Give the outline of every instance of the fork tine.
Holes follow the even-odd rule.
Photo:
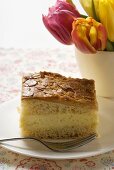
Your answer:
[[[68,151],[74,149],[76,149],[80,147],[85,145],[95,139],[96,138],[93,138],[89,139],[89,140],[85,142],[79,143],[77,145],[73,144],[75,145],[70,145],[66,147],[62,148],[64,147],[61,148],[59,147],[57,148],[52,148],[54,149],[50,148],[53,150],[57,152],[58,151],[59,152]]]
[[[92,137],[94,138],[91,138],[88,140],[81,143],[77,144],[75,148],[77,148],[87,144],[96,138],[97,137]]]
[[[64,151],[71,150],[71,149],[80,147],[90,142],[96,138],[96,134],[92,134],[94,135],[91,135],[87,137],[77,141],[76,140],[68,142],[62,142],[62,144],[60,143],[54,143],[48,142],[48,147],[50,147],[52,150],[61,152]],[[47,143],[45,143],[46,144],[47,146]]]
[[[71,144],[74,144],[78,145],[79,144],[87,141],[87,142],[92,139],[96,138],[96,134],[93,134],[87,137],[83,138],[82,138],[78,140],[71,141]]]
[[[96,135],[95,133],[93,134],[83,138],[77,139],[79,140],[75,139],[74,139],[70,141],[65,141],[61,142],[57,143],[59,142],[46,141],[46,143],[51,144],[52,143],[56,145],[60,144],[61,145],[65,145],[69,144],[67,145],[71,144],[69,145],[76,143],[74,144],[82,143],[84,141],[88,141],[88,140],[93,138],[97,136]]]

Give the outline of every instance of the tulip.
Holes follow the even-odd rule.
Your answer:
[[[56,5],[50,8],[49,7],[49,12],[47,16],[42,15],[43,22],[45,26],[52,35],[60,42],[64,44],[68,45],[72,44],[72,39],[71,34],[72,28],[72,24],[74,20],[74,18],[80,17],[80,15],[76,8],[73,4],[71,0],[67,1],[63,0],[57,0]]]
[[[89,16],[93,17],[93,18],[98,20],[98,8],[99,0],[85,0],[87,1],[83,0],[80,0],[80,2],[82,6],[86,12]]]
[[[105,27],[107,31],[108,37],[109,40],[113,42],[114,42],[114,22],[113,18],[114,14],[114,0],[85,0],[87,1],[83,0],[80,0],[80,2],[83,7],[89,16],[90,16],[100,21]]]
[[[80,2],[82,6],[86,12],[90,17],[92,17],[98,21],[99,19],[99,0],[85,0],[87,1],[83,0],[80,0]]]
[[[73,29],[71,35],[72,35],[72,39],[76,47],[81,51],[85,53],[96,53],[98,49],[99,50],[104,50],[106,47],[107,35],[105,27],[100,23],[95,20],[91,17],[87,17],[86,19],[82,18],[77,18],[73,23]]]
[[[107,31],[108,35],[108,39],[113,42],[114,42],[114,18],[113,20],[114,14],[114,0],[99,0],[99,17],[101,22],[105,27]]]

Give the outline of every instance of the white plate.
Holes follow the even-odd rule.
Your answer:
[[[35,141],[33,142],[28,141],[24,141],[8,142],[8,145],[2,145],[2,146],[15,152],[30,156],[39,158],[56,159],[69,159],[87,157],[99,154],[104,153],[113,149],[114,149],[114,101],[107,99],[98,97],[99,108],[100,122],[99,130],[101,137],[89,143],[84,146],[77,149],[75,149],[71,151],[59,153],[60,152],[54,152],[48,149],[44,146]],[[7,137],[18,137],[20,136],[19,129],[19,114],[17,110],[17,107],[19,103],[19,98],[10,101],[1,105],[0,108],[0,138]]]

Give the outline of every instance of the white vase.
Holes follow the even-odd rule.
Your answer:
[[[99,51],[95,54],[85,54],[76,49],[75,51],[76,55],[76,58],[79,68],[82,78],[93,79],[95,80],[96,94],[99,96],[105,97],[109,97],[114,98],[114,52],[100,51]]]

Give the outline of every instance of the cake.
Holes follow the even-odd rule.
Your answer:
[[[81,79],[77,78],[66,77],[56,73],[47,72],[43,72],[35,73],[23,76],[22,81],[21,109],[20,120],[20,124],[21,132],[23,136],[28,136],[37,138],[42,139],[71,139],[85,137],[91,134],[96,133],[97,135],[98,116],[97,112],[98,108],[96,97],[95,84],[94,80]]]

